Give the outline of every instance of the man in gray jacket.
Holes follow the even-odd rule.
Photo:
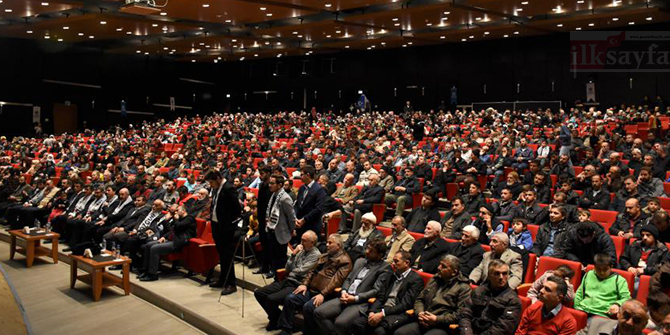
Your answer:
[[[386,243],[381,239],[373,239],[368,243],[365,254],[365,258],[361,258],[356,261],[352,270],[342,284],[340,298],[331,299],[315,309],[313,315],[318,328],[318,334],[333,334],[346,335],[352,333],[352,325],[362,311],[364,315],[368,306],[368,299],[377,296],[378,292],[383,291],[392,272],[390,265],[382,259],[386,253]]]
[[[259,303],[267,313],[269,322],[265,330],[270,331],[278,329],[277,322],[281,312],[279,308],[287,296],[295,290],[303,280],[306,273],[312,269],[321,254],[315,246],[317,240],[317,236],[313,231],[309,230],[301,236],[301,244],[294,248],[292,253],[286,264],[286,277],[281,281],[276,281],[271,284],[257,290],[253,293]]]
[[[279,175],[272,175],[269,179],[269,188],[272,194],[266,212],[266,221],[265,228],[267,233],[268,247],[268,254],[271,255],[270,274],[265,276],[272,278],[278,269],[283,268],[286,262],[287,245],[291,239],[293,230],[296,228],[296,217],[293,205],[293,201],[283,188],[284,180],[283,176]]]

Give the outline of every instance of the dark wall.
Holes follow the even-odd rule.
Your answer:
[[[569,34],[555,34],[546,36],[448,44],[434,46],[368,51],[355,51],[331,54],[218,63],[190,63],[155,57],[110,54],[95,50],[82,50],[57,42],[0,38],[0,101],[31,103],[42,106],[43,119],[50,119],[52,104],[68,101],[78,106],[80,124],[85,120],[89,126],[101,127],[120,121],[120,114],[107,112],[108,109],[120,109],[121,100],[126,100],[127,110],[153,113],[158,116],[173,116],[165,107],[153,107],[153,103],[168,104],[170,96],[175,96],[177,105],[192,106],[193,110],[177,110],[181,115],[228,110],[271,111],[302,108],[305,91],[307,108],[346,110],[358,97],[357,90],[364,90],[373,105],[381,109],[398,109],[405,100],[411,100],[416,108],[434,108],[443,100],[449,102],[449,90],[454,85],[458,87],[459,104],[488,101],[541,100],[560,100],[571,104],[577,99],[585,99],[585,83],[592,78],[596,84],[598,99],[605,106],[625,102],[639,102],[644,95],[654,96],[670,89],[670,76],[662,73],[581,73],[576,76],[569,72]],[[30,117],[23,117],[25,108],[0,114],[0,131],[12,134],[31,130]],[[65,81],[102,86],[101,89],[45,83],[43,79]],[[668,30],[668,23],[651,26],[636,26],[635,30]],[[187,82],[178,78],[186,78],[209,82],[215,85]],[[130,114],[130,122],[150,116]],[[631,76],[634,80],[633,90],[628,86]],[[45,131],[50,131],[50,122],[45,122]],[[261,91],[276,91],[266,95]]]

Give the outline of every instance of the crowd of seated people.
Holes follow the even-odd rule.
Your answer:
[[[0,221],[13,229],[50,224],[72,251],[97,243],[113,244],[133,259],[133,269],[143,281],[157,280],[161,255],[181,251],[196,234],[196,219],[211,220],[216,195],[209,182],[229,184],[242,213],[229,232],[260,245],[258,272],[271,279],[284,267],[289,272],[284,281],[256,294],[269,316],[268,329],[295,330],[295,311],[303,311],[306,333],[440,333],[457,324],[462,334],[485,333],[496,319],[501,334],[515,332],[522,313],[515,290],[525,284],[535,284],[535,297],[557,314],[558,303],[575,292],[574,307],[590,315],[616,318],[645,276],[659,276],[670,258],[666,243],[670,243],[670,199],[666,198],[670,164],[667,111],[641,106],[622,106],[601,112],[594,109],[503,111],[494,110],[443,112],[377,112],[341,115],[282,112],[274,114],[223,114],[144,123],[138,126],[39,138],[0,138],[2,181],[0,188]],[[580,264],[586,288],[561,285],[572,277],[559,268],[534,283],[534,271],[543,258],[563,259]],[[432,277],[436,284],[413,290],[417,297],[410,302],[398,300],[397,290],[407,287],[392,284],[414,272]],[[396,309],[404,325],[390,324],[384,311],[398,304],[416,309],[408,319]],[[634,276],[634,289],[625,288],[617,270]],[[492,318],[495,303],[509,303],[509,312]],[[456,284],[459,298],[444,296]],[[596,294],[611,295],[615,288],[616,301],[605,300]],[[381,305],[368,305],[368,298],[379,299]],[[533,323],[538,310],[521,325]],[[293,205],[276,205],[277,197]],[[490,301],[491,295],[502,295],[497,301]],[[616,284],[604,285],[610,277]],[[286,255],[272,254],[286,249]]]

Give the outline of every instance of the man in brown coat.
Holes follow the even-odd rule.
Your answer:
[[[278,327],[282,329],[281,335],[291,334],[293,330],[293,325],[294,315],[296,310],[302,310],[304,318],[304,327],[303,334],[309,334],[315,332],[317,326],[314,321],[313,312],[319,306],[327,299],[335,296],[335,289],[341,287],[345,279],[352,269],[352,263],[347,253],[343,251],[343,242],[340,236],[336,234],[333,234],[328,237],[327,244],[327,253],[320,256],[315,267],[311,271],[307,273],[301,284],[290,294],[286,297],[281,315],[277,323]]]
[[[385,238],[385,243],[388,250],[386,258],[386,261],[391,264],[393,261],[394,255],[399,251],[403,250],[409,252],[411,249],[415,241],[414,237],[407,232],[406,227],[406,223],[405,219],[401,216],[395,216],[391,222],[393,228],[393,233]]]

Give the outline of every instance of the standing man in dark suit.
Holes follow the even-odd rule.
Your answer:
[[[301,179],[305,185],[300,187],[294,206],[297,220],[296,223],[296,236],[300,237],[305,231],[310,230],[314,231],[319,236],[322,229],[323,202],[327,196],[325,189],[318,183],[314,180],[315,168],[308,165],[301,169]]]
[[[291,239],[291,235],[295,228],[296,223],[296,219],[293,206],[293,202],[289,195],[283,190],[284,176],[277,174],[270,177],[269,188],[272,193],[266,215],[266,229],[268,244],[268,254],[271,258],[270,270],[266,277],[270,278],[274,277],[276,271],[285,266],[287,259],[287,245]]]
[[[424,286],[422,278],[414,271],[410,269],[411,255],[408,251],[401,250],[395,253],[393,257],[394,273],[390,278],[384,288],[379,291],[373,304],[366,311],[361,307],[361,315],[351,323],[351,329],[352,333],[358,335],[370,334],[381,335],[392,334],[396,329],[410,321],[410,317],[406,313],[406,311],[413,308],[414,302]]]
[[[259,240],[262,246],[262,250],[259,261],[260,265],[259,270],[254,272],[254,274],[269,273],[270,271],[271,254],[269,251],[270,249],[265,229],[266,225],[266,213],[272,193],[269,186],[269,178],[273,169],[268,165],[260,167],[260,177],[261,183],[258,194],[257,203],[257,209]]]
[[[206,174],[205,179],[209,184],[212,191],[212,201],[211,210],[212,214],[211,221],[213,238],[220,258],[220,268],[221,274],[217,282],[210,284],[210,287],[217,288],[223,287],[221,294],[226,295],[231,294],[237,291],[235,284],[235,273],[233,265],[233,256],[235,244],[234,235],[236,228],[233,223],[240,215],[242,210],[237,197],[237,192],[232,184],[222,177],[221,173],[217,171],[210,171]]]

